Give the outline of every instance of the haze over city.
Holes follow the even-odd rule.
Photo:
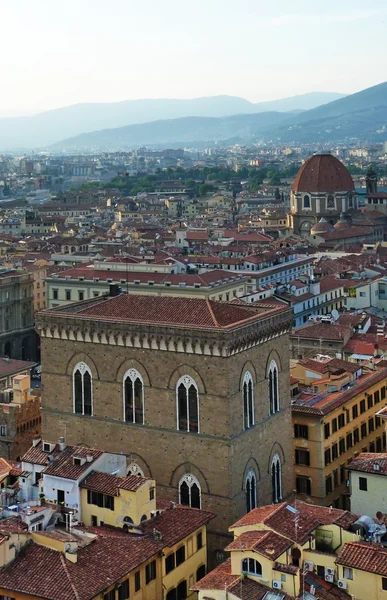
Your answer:
[[[108,3],[98,0],[68,0],[65,6],[57,1],[41,0],[36,4],[26,0],[15,0],[2,5],[2,33],[0,43],[2,55],[8,57],[2,67],[2,93],[0,99],[0,116],[27,114],[81,102],[106,102],[140,98],[190,98],[223,94],[240,96],[254,102],[263,101],[315,91],[352,93],[381,82],[386,78],[387,62],[384,44],[387,9],[385,0],[375,0],[367,5],[359,0],[327,1],[312,4],[304,0],[267,2],[246,0],[236,3],[217,0],[198,0],[192,4],[183,4],[175,0],[167,0],[163,3],[114,0]]]

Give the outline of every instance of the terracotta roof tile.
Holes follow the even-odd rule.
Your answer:
[[[289,540],[271,531],[263,530],[258,531],[249,531],[243,533],[234,539],[226,548],[227,551],[242,550],[250,550],[274,560],[286,551],[292,544]]]
[[[44,474],[75,480],[79,479],[86,469],[87,470],[94,461],[104,454],[102,451],[81,446],[67,446],[64,450],[56,454],[54,461],[50,462],[44,470]],[[90,462],[86,460],[83,464],[77,464],[73,462],[75,458],[85,459],[90,456],[92,460]]]
[[[387,453],[361,453],[350,461],[347,466],[348,469],[351,470],[378,475],[387,475]]]
[[[337,564],[344,565],[353,568],[385,576],[387,576],[387,550],[378,545],[364,542],[348,542],[343,547],[336,561]]]
[[[303,544],[308,538],[309,534],[321,524],[336,523],[342,527],[347,527],[358,518],[354,515],[345,511],[310,505],[299,501],[293,505],[297,512],[290,511],[286,502],[280,504],[267,506],[255,509],[249,512],[230,528],[232,530],[248,525],[253,525],[262,523],[278,534],[294,542]]]
[[[121,477],[107,473],[97,472],[91,472],[82,482],[79,487],[109,495],[119,496],[119,489],[124,489],[128,491],[135,491],[141,487],[145,483],[150,480],[136,475],[125,477]]]
[[[305,162],[298,172],[295,178],[292,189],[295,192],[338,192],[342,191],[349,192],[354,191],[354,184],[351,176],[344,164],[331,154],[318,154],[311,157]]]
[[[155,529],[161,533],[163,544],[171,547],[179,541],[207,523],[215,517],[215,513],[178,505],[174,508],[170,508],[163,511],[157,516],[141,525],[142,530],[150,534]]]
[[[87,319],[122,321],[130,323],[141,323],[160,324],[183,327],[188,326],[193,328],[218,330],[229,329],[254,323],[265,317],[287,311],[287,305],[260,311],[253,307],[237,305],[225,302],[219,302],[201,298],[168,297],[162,296],[127,294],[121,294],[115,297],[103,298],[90,304],[71,305],[43,311],[39,314],[49,314],[53,312],[57,315],[68,314],[73,317]]]

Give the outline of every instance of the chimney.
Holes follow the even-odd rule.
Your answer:
[[[118,296],[121,292],[121,290],[118,284],[110,284],[109,287],[109,296],[112,297]]]
[[[87,455],[86,458],[86,462],[89,463],[93,462],[93,458],[94,459],[92,455]]]
[[[60,437],[58,441],[59,450],[62,452],[66,449],[66,444],[65,439],[64,437]]]

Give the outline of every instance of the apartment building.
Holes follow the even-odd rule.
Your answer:
[[[347,466],[349,461],[361,452],[382,452],[386,447],[386,435],[382,419],[376,413],[386,402],[387,368],[383,366],[372,369],[363,369],[360,365],[336,359],[321,361],[304,359],[297,362],[291,371],[291,375],[298,383],[298,394],[293,395],[292,408],[292,415],[294,434],[293,443],[295,470],[295,488],[298,496],[312,503],[343,508],[349,508],[349,493],[347,483]]]
[[[223,271],[211,271],[199,274],[160,272],[155,269],[156,272],[125,270],[125,264],[121,264],[121,269],[101,269],[101,262],[97,268],[81,267],[51,274],[46,280],[46,298],[48,308],[52,308],[73,302],[77,302],[94,298],[109,292],[110,286],[115,284],[130,294],[139,294],[157,296],[190,297],[229,301],[236,297],[244,295],[246,291],[247,279],[243,274],[227,273]]]

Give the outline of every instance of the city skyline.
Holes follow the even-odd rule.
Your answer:
[[[316,91],[340,92],[349,94],[385,81],[387,61],[384,57],[383,38],[387,9],[381,0],[375,0],[368,9],[358,0],[343,0],[339,5],[329,0],[322,6],[311,6],[304,0],[296,0],[290,9],[284,0],[279,0],[274,8],[259,2],[243,0],[236,6],[216,0],[198,0],[193,7],[182,7],[176,0],[168,0],[161,6],[153,2],[142,5],[133,5],[122,0],[113,0],[109,3],[69,0],[64,11],[55,3],[42,0],[37,7],[24,0],[18,0],[2,8],[4,27],[0,46],[7,59],[2,72],[4,85],[0,103],[0,116],[28,114],[83,102],[111,102],[143,98],[189,98],[220,95],[240,96],[256,103]]]

